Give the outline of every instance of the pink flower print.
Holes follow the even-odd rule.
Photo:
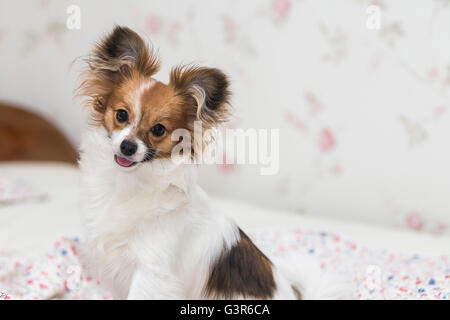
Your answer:
[[[422,219],[419,213],[418,213],[414,211],[409,213],[408,213],[406,217],[406,220],[408,228],[413,229],[411,230],[419,231],[423,230],[423,226],[424,224]]]
[[[151,34],[157,34],[161,31],[162,27],[162,23],[160,17],[156,14],[151,14],[146,18],[145,25],[145,30]]]
[[[334,135],[331,130],[327,129],[323,129],[320,133],[318,139],[318,145],[321,151],[325,152],[329,151],[335,147],[336,145],[336,139]]]
[[[433,227],[432,232],[437,234],[441,234],[445,232],[447,228],[447,225],[443,223],[438,223],[437,225]]]
[[[313,117],[315,116],[324,110],[324,106],[312,92],[307,91],[304,95],[307,102],[308,102],[310,109],[310,113]]]
[[[434,109],[434,116],[437,120],[438,119],[447,113],[448,109],[447,106],[443,105],[440,105]]]
[[[235,21],[234,18],[228,15],[224,15],[222,18],[223,27],[225,34],[226,40],[227,42],[231,42],[235,39],[237,26]]]
[[[218,168],[221,172],[225,174],[229,174],[236,170],[237,168],[236,164],[228,157],[227,157],[225,153],[223,156],[223,162],[222,164],[218,164]]]
[[[300,119],[295,115],[289,112],[286,112],[284,116],[285,120],[289,123],[291,124],[298,130],[304,134],[308,134],[308,127],[304,121]]]
[[[174,46],[178,44],[178,36],[179,32],[181,29],[181,27],[179,23],[175,23],[171,24],[169,29],[168,32],[168,38]]]
[[[285,19],[288,16],[291,11],[292,7],[292,3],[291,0],[274,0],[273,3],[273,10],[277,18]]]
[[[40,10],[41,9],[45,9],[49,7],[50,1],[51,0],[40,0],[39,3]]]
[[[439,77],[439,69],[436,67],[432,67],[432,68],[428,70],[428,78],[431,80],[429,81],[434,81],[438,79]]]
[[[336,164],[331,167],[331,171],[334,175],[338,176],[338,175],[342,174],[343,170],[343,168],[340,164]]]

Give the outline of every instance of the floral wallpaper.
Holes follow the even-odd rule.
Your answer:
[[[192,1],[68,1],[44,0],[11,2],[0,0],[0,98],[32,108],[57,124],[77,144],[84,121],[83,113],[78,101],[72,98],[82,58],[99,37],[109,31],[115,23],[128,25],[146,37],[160,53],[164,66],[157,78],[167,82],[169,68],[181,62],[194,62],[222,68],[231,77],[235,116],[229,127],[234,128],[272,128],[280,130],[280,170],[276,175],[260,176],[257,166],[228,164],[206,166],[201,169],[200,181],[211,193],[234,197],[269,207],[294,210],[299,214],[318,215],[442,234],[450,234],[450,153],[449,149],[450,125],[449,109],[450,105],[450,0],[407,1],[330,0]],[[68,5],[76,5],[80,7],[81,29],[69,30],[66,25]]]

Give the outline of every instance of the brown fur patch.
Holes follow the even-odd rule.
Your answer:
[[[170,75],[170,80],[169,84],[174,87],[178,95],[183,98],[185,104],[191,108],[191,118],[203,121],[203,128],[208,129],[227,120],[230,113],[230,105],[229,100],[231,94],[229,90],[229,82],[227,77],[220,69],[184,65],[173,68]],[[199,99],[199,93],[196,89],[200,87],[204,94],[203,99],[204,105],[198,105]]]
[[[190,131],[190,128],[187,109],[183,107],[183,101],[175,93],[171,86],[158,82],[142,95],[141,102],[142,119],[139,125],[139,130],[138,135],[146,144],[151,146],[156,149],[159,158],[170,158],[172,149],[179,141],[172,141],[171,135],[175,129],[185,129]],[[150,133],[150,128],[157,124],[162,124],[166,129],[166,133],[160,137],[156,137]]]
[[[135,73],[128,79],[125,79],[113,89],[112,89],[108,99],[104,106],[103,117],[103,121],[101,122],[109,132],[123,129],[125,127],[136,120],[137,115],[134,108],[136,91],[140,86],[143,79],[139,74]],[[129,119],[126,123],[121,123],[116,120],[115,113],[121,109],[126,110],[128,114]]]
[[[276,288],[271,261],[258,249],[243,231],[239,229],[240,235],[240,239],[229,251],[224,251],[212,267],[210,275],[205,289],[207,297],[218,298],[233,299],[241,296],[246,298],[269,299],[273,297]]]
[[[147,46],[147,45],[138,34],[126,27],[116,26],[113,31],[102,40],[94,49],[86,61],[88,66],[84,73],[84,79],[81,83],[78,89],[78,96],[87,98],[85,104],[94,110],[93,120],[100,123],[103,121],[108,102],[114,89],[125,80],[131,78],[137,73],[145,77],[149,77],[156,73],[159,69],[160,65],[158,58]]]
[[[292,291],[293,289],[294,294],[298,300],[301,300],[302,298],[302,296],[300,292],[296,287],[292,286],[291,285]]]

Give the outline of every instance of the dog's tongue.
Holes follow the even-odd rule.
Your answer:
[[[123,166],[126,167],[127,167],[133,164],[133,161],[131,161],[127,159],[117,156],[116,158],[118,163]]]

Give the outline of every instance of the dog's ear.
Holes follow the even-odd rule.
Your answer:
[[[87,60],[88,67],[86,71],[85,77],[79,88],[79,95],[89,97],[95,110],[99,112],[104,112],[106,101],[113,88],[124,79],[131,76],[135,72],[143,76],[148,77],[156,73],[159,69],[160,64],[157,56],[148,47],[144,40],[134,31],[126,27],[116,26],[113,31],[109,34],[97,44]]]
[[[159,70],[159,62],[157,58],[149,49],[146,43],[136,32],[126,27],[116,26],[112,32],[108,35],[98,44],[94,50],[91,65],[94,69],[104,70],[110,72],[120,72],[125,76],[134,69],[144,76],[151,76]]]
[[[214,127],[227,120],[230,110],[229,97],[230,99],[229,82],[227,77],[220,69],[192,66],[178,66],[172,69],[170,76],[170,84],[174,89],[176,94],[182,97],[184,104],[193,119],[202,121],[204,128],[209,128]]]

